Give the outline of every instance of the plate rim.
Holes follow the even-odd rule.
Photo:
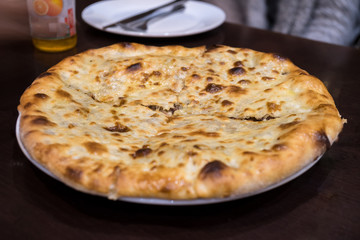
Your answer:
[[[169,38],[182,37],[194,35],[206,32],[214,29],[218,27],[225,22],[226,16],[224,10],[213,4],[205,2],[197,1],[189,1],[184,4],[195,4],[199,6],[204,6],[213,8],[216,12],[217,10],[219,15],[219,20],[213,24],[209,26],[202,27],[201,29],[197,29],[184,32],[180,32],[176,33],[177,32],[169,33],[168,32],[162,33],[151,33],[131,31],[124,30],[117,27],[115,31],[113,27],[105,30],[93,23],[89,21],[88,17],[86,15],[87,12],[98,5],[104,4],[108,4],[111,2],[120,1],[118,0],[108,0],[106,1],[99,1],[91,4],[86,7],[82,10],[81,15],[82,20],[90,26],[101,31],[107,32],[109,33],[127,36],[137,37],[150,38]],[[124,1],[126,0],[121,0]],[[157,1],[159,0],[154,0]]]

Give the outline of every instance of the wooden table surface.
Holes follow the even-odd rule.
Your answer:
[[[33,49],[30,37],[8,40],[0,40],[1,91],[0,98],[0,232],[0,239],[184,239],[360,239],[360,136],[360,51],[351,48],[327,44],[226,23],[214,30],[200,35],[178,38],[148,39],[128,37],[106,33],[92,28],[82,21],[80,15],[83,8],[93,1],[77,1],[77,24],[79,40],[77,47],[71,51],[55,54],[43,53]],[[110,201],[105,198],[88,195],[74,190],[48,176],[31,164],[20,150],[15,135],[15,124],[18,114],[16,108],[22,93],[35,77],[65,57],[92,48],[96,48],[123,41],[159,45],[178,44],[192,46],[221,44],[277,53],[291,59],[295,64],[321,79],[325,83],[333,97],[343,117],[348,120],[339,139],[314,167],[296,179],[271,191],[248,198],[224,203],[198,206],[160,206],[136,204],[119,201]]]

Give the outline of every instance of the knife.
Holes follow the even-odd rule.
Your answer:
[[[135,15],[107,25],[102,27],[103,30],[108,29],[106,28],[112,27],[118,25],[124,25],[137,21],[142,20],[146,20],[147,18],[151,18],[156,17],[156,16],[161,14],[162,11],[159,11],[169,7],[174,8],[185,3],[188,0],[177,0],[170,2],[149,10],[145,12],[138,14]],[[156,12],[160,12],[161,13],[156,13]]]

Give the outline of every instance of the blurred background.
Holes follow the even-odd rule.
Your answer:
[[[22,39],[29,38],[30,31],[26,4],[26,0],[1,0],[0,3],[0,40],[5,39]]]
[[[259,28],[310,39],[340,45],[359,47],[360,43],[359,39],[360,33],[360,0],[255,0],[202,0],[218,6],[226,12],[227,17],[226,21],[232,23],[243,24],[252,27]],[[28,38],[30,33],[27,13],[26,0],[0,0],[0,7],[0,39],[19,39]],[[89,2],[89,4],[96,1],[80,0]]]
[[[270,30],[276,32],[339,45],[354,46],[359,43],[360,29],[360,0],[224,0],[205,0],[205,1],[216,5],[223,9],[226,13],[227,17],[226,21],[245,25],[257,28]]]

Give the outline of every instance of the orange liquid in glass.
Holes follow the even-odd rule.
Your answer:
[[[32,39],[34,46],[38,49],[42,51],[49,52],[59,52],[68,50],[76,46],[77,40],[77,36],[75,33],[75,35],[69,38],[52,40],[44,39],[38,39],[34,38]]]

